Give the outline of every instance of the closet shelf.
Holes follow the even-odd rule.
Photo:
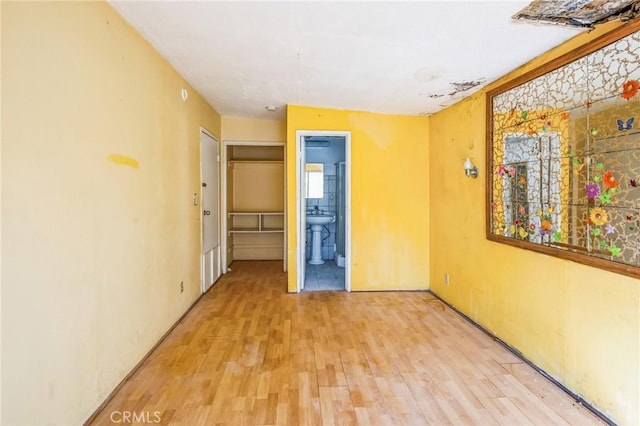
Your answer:
[[[228,213],[229,217],[236,215],[284,215],[284,211],[234,211]]]
[[[228,163],[229,165],[236,164],[282,164],[285,162],[282,160],[229,160]]]
[[[284,229],[269,228],[269,229],[247,228],[234,228],[229,231],[229,233],[280,233],[284,232]]]
[[[284,237],[285,232],[285,148],[283,144],[239,143],[231,143],[226,146],[226,165],[223,170],[227,172],[226,187],[227,210],[225,214],[227,244],[229,248],[227,261],[255,259],[266,260],[284,259],[286,254]]]
[[[228,234],[239,233],[284,233],[284,212],[260,212],[235,211],[227,213],[233,224]]]

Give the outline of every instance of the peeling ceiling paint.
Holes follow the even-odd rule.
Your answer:
[[[476,80],[468,81],[455,82],[449,83],[453,88],[453,92],[443,93],[436,93],[428,94],[427,96],[432,99],[437,99],[446,96],[452,97],[464,92],[471,90],[481,85],[485,82],[486,78],[481,78]]]
[[[111,3],[193,86],[221,115],[279,119],[284,117],[287,104],[292,104],[396,114],[432,114],[470,95],[492,81],[577,34],[579,30],[557,26],[527,26],[509,18],[529,3],[525,1],[453,1],[388,2],[182,1],[115,1]],[[266,111],[267,104],[278,108],[275,112]]]
[[[624,21],[640,16],[640,0],[570,0],[560,1],[536,0],[515,15],[512,19],[556,24],[579,27],[591,28],[596,24],[619,18]]]
[[[481,85],[485,80],[484,78],[480,78],[482,79],[471,81],[454,82],[450,84],[455,88],[454,92],[450,93],[449,96],[453,96],[461,92],[465,92],[474,88]]]

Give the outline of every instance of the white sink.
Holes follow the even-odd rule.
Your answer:
[[[311,258],[309,261],[310,264],[319,265],[325,263],[321,256],[321,245],[322,239],[321,234],[323,226],[335,222],[335,214],[320,213],[314,214],[313,212],[306,215],[306,222],[310,226],[312,233],[312,253]]]
[[[335,222],[335,215],[331,214],[307,214],[306,218],[307,224],[312,225],[326,225]]]

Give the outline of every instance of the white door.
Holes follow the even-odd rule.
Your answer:
[[[201,135],[201,178],[202,184],[201,191],[202,267],[202,291],[206,292],[221,275],[220,260],[220,231],[219,186],[219,166],[218,141],[207,133],[202,130]]]
[[[305,143],[304,136],[298,134],[298,166],[297,164],[298,176],[297,181],[299,186],[298,197],[298,222],[299,226],[298,231],[298,238],[297,242],[298,246],[297,255],[298,278],[297,279],[298,283],[297,288],[298,292],[304,289],[306,274],[306,200],[305,196],[306,192],[305,165],[306,161],[305,154]]]

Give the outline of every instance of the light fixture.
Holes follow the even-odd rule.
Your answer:
[[[265,106],[265,109],[270,112],[275,112],[277,109],[277,107],[272,105],[269,105]]]
[[[478,170],[476,166],[471,162],[470,158],[466,158],[465,163],[464,161],[463,167],[465,171],[465,175],[468,177],[477,178],[478,176]]]

